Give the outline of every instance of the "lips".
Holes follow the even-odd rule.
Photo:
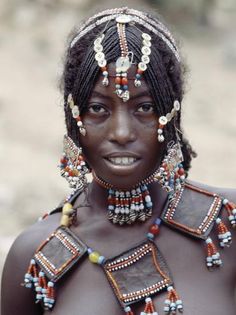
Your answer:
[[[105,160],[106,160],[110,163],[115,166],[123,166],[123,167],[127,166],[131,166],[135,164],[140,158],[139,156],[133,153],[127,152],[129,153],[124,153],[117,152],[110,154],[106,156],[105,155]]]
[[[130,165],[137,161],[137,158],[133,157],[129,157],[126,156],[122,157],[111,157],[107,158],[109,161],[115,165]]]

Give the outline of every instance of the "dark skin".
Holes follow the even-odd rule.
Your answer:
[[[131,79],[129,82],[131,95],[135,98],[124,104],[114,93],[113,79],[110,79],[111,83],[109,87],[103,87],[100,79],[96,84],[88,105],[88,109],[83,115],[83,121],[88,134],[80,139],[88,162],[99,176],[116,186],[125,189],[129,188],[152,173],[158,165],[161,147],[157,140],[156,130],[158,118],[152,107],[152,100],[148,92],[148,88],[144,81],[141,89],[134,88]],[[163,225],[160,234],[156,239],[156,243],[167,261],[174,278],[177,290],[184,302],[184,315],[218,315],[222,314],[235,315],[236,306],[233,294],[236,287],[236,270],[235,265],[236,253],[234,244],[229,248],[222,252],[224,267],[211,273],[206,268],[204,264],[204,246],[202,242],[194,240]],[[112,257],[130,248],[138,242],[143,240],[150,224],[150,220],[142,224],[122,227],[111,224],[106,218],[107,192],[94,181],[89,187],[86,193],[77,199],[75,206],[78,206],[78,225],[71,228],[75,233],[91,247],[97,250],[106,257]],[[58,227],[61,215],[57,213],[47,219],[35,224],[18,237],[10,252],[4,269],[2,287],[2,315],[31,315],[48,314],[40,309],[34,302],[32,291],[18,285],[22,282],[30,260],[39,244]],[[103,315],[124,315],[100,267],[90,263],[86,258],[79,266],[58,283],[57,292],[57,303],[51,313],[57,315],[69,314],[74,315],[90,314]],[[160,187],[158,183],[154,183],[149,186],[154,206],[153,217],[157,217],[161,214],[167,195]],[[136,156],[138,160],[130,167],[116,167],[105,160],[111,154]],[[198,186],[219,194],[235,202],[236,198],[236,190],[218,189],[197,184]],[[162,308],[167,293],[163,293],[153,298],[159,315],[164,315]],[[134,306],[135,314],[139,314],[143,309],[143,305]],[[143,91],[147,95],[137,96]],[[195,205],[199,204],[196,198]],[[134,73],[130,72],[132,79]],[[235,243],[235,232],[233,238]]]

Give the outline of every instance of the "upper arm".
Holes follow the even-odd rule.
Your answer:
[[[36,305],[34,301],[34,292],[30,289],[28,289],[21,285],[24,280],[24,276],[27,270],[29,262],[32,257],[32,253],[28,248],[32,248],[32,244],[29,244],[32,237],[26,233],[19,236],[14,243],[9,252],[4,266],[2,278],[1,299],[2,306],[1,307],[1,315],[17,315],[21,314],[28,315],[39,315],[43,313],[40,307],[40,305]]]
[[[21,285],[24,281],[24,276],[28,269],[31,260],[38,247],[57,227],[59,223],[60,214],[55,214],[40,222],[36,223],[18,237],[12,246],[8,254],[3,271],[2,279],[1,298],[1,315],[39,315],[44,314],[40,304],[35,304],[35,293],[32,289],[26,288]]]

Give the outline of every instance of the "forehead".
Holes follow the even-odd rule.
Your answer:
[[[101,72],[100,73],[96,82],[92,90],[92,92],[91,97],[96,96],[100,94],[105,97],[110,97],[119,99],[119,98],[115,93],[115,85],[116,71],[116,67],[115,63],[110,63],[107,68],[108,72],[109,84],[107,87],[102,85],[103,76]],[[151,98],[149,88],[146,82],[142,76],[141,83],[142,83],[140,87],[135,87],[134,83],[135,77],[137,70],[137,65],[134,64],[128,69],[127,74],[128,83],[128,87],[130,94],[130,99],[138,97],[145,96]]]

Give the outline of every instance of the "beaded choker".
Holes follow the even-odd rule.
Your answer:
[[[150,176],[132,189],[128,191],[114,189],[111,185],[102,180],[93,172],[93,177],[96,182],[101,186],[108,190],[108,209],[108,218],[112,223],[121,225],[126,224],[131,224],[137,221],[143,222],[152,216],[152,208],[153,204],[151,198],[147,185],[155,181],[158,171],[156,171]]]

